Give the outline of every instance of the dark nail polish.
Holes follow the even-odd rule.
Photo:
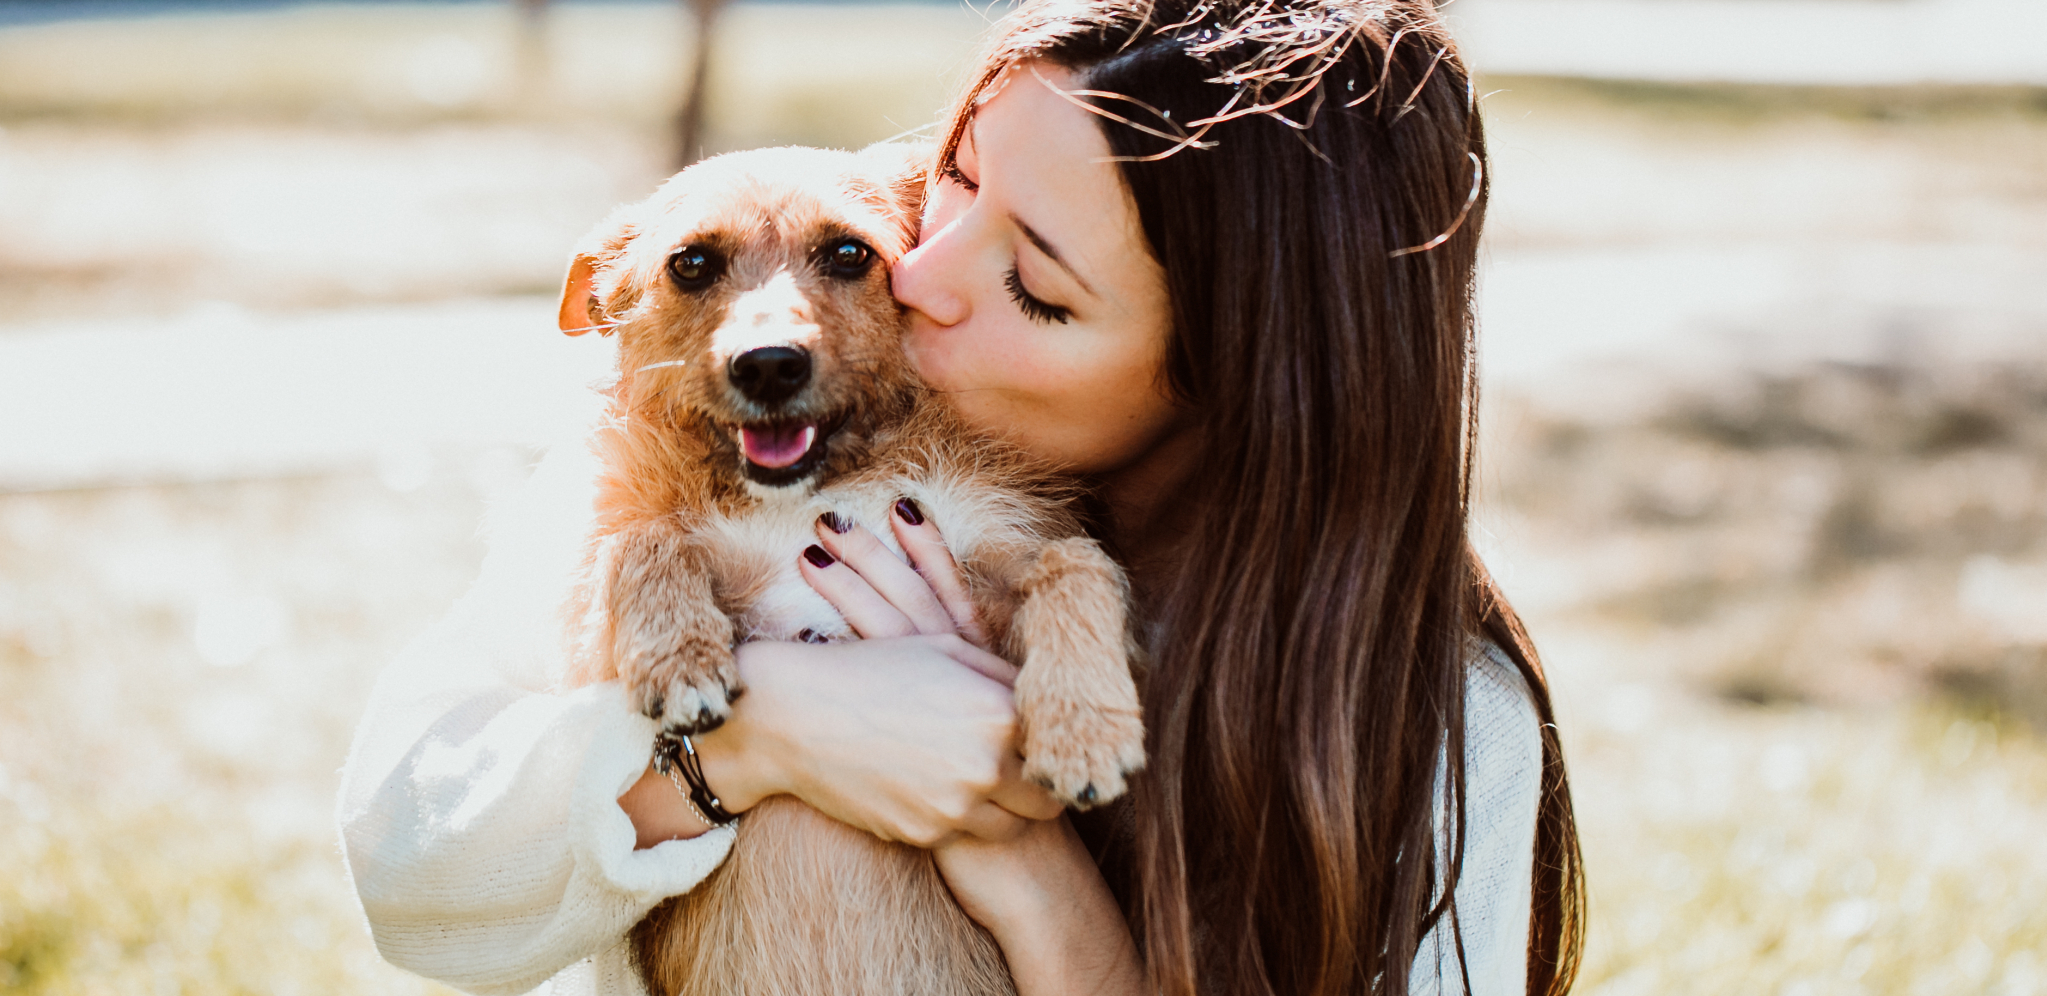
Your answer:
[[[914,526],[924,524],[924,517],[918,505],[911,499],[906,497],[898,500],[894,507],[895,513],[907,523]]]
[[[834,557],[819,545],[811,545],[804,550],[802,555],[809,563],[818,568],[827,568],[836,562]]]
[[[827,511],[819,516],[818,522],[835,533],[842,534],[849,532],[853,525],[850,519],[832,511]]]

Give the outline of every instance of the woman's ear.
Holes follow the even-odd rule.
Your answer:
[[[897,141],[870,145],[857,153],[861,158],[875,165],[878,173],[886,178],[885,189],[891,200],[895,219],[905,237],[903,244],[906,251],[917,244],[928,183],[937,150],[936,144],[928,141],[911,142]]]
[[[565,278],[558,309],[558,325],[567,335],[576,336],[593,330],[609,335],[613,325],[604,321],[609,309],[602,307],[597,297],[596,279],[600,270],[615,267],[621,262],[630,243],[639,233],[639,205],[628,205],[617,210],[584,238],[571,262]]]

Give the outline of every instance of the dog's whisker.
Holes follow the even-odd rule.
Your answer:
[[[935,120],[928,123],[908,128],[883,140],[881,144],[898,141],[914,136],[922,136],[935,133],[941,123]]]
[[[689,364],[689,360],[668,360],[649,364],[635,368],[634,373],[638,373],[660,368],[673,367],[683,367]]]

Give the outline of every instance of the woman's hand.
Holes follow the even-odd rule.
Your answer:
[[[940,808],[974,815],[949,821],[955,832],[914,842],[933,848],[937,864],[964,911],[994,934],[1011,966],[1020,994],[1132,994],[1144,991],[1143,967],[1123,917],[1092,859],[1061,813],[1063,808],[1041,788],[1021,781],[1012,698],[1015,669],[991,656],[975,667],[1001,684],[1000,701],[987,703],[991,737],[977,747],[997,746],[998,779],[976,798],[952,793],[982,789],[979,783],[933,783],[923,792],[886,769],[874,790],[895,793],[905,815],[931,800],[928,789],[937,789],[950,804]],[[913,503],[904,502],[891,517],[891,527],[911,563],[905,564],[863,528],[831,520],[820,522],[820,546],[830,558],[806,558],[802,572],[864,639],[853,646],[884,647],[909,634],[954,634],[986,649],[967,588],[947,547]],[[946,821],[927,825],[940,830]]]
[[[820,520],[818,549],[799,565],[806,579],[837,608],[862,639],[843,644],[753,643],[737,649],[739,668],[748,689],[725,726],[696,738],[706,777],[729,811],[743,811],[769,795],[788,792],[836,819],[881,837],[930,848],[961,907],[994,934],[1014,970],[1020,993],[1137,993],[1143,986],[1143,967],[1114,898],[1053,797],[1022,778],[1012,689],[1016,668],[987,651],[966,586],[943,540],[912,503],[893,513],[890,525],[911,563],[903,562],[866,529]],[[641,832],[642,846],[704,830],[666,781],[651,772],[621,799]]]
[[[793,794],[831,817],[884,838],[931,848],[963,832],[997,839],[1021,831],[1024,817],[1056,816],[1059,807],[1042,789],[1021,780],[1008,664],[954,636],[922,636],[860,641],[827,647],[785,643],[752,644],[742,649],[739,669],[748,686],[743,717],[700,739],[707,781],[733,803],[750,807],[767,789]],[[753,776],[759,794],[732,799],[727,783],[745,784],[748,769],[772,769],[771,777]],[[725,782],[728,755],[737,778]]]
[[[790,793],[830,816],[883,838],[931,848],[963,834],[996,840],[1019,834],[1028,820],[1055,817],[1061,808],[1044,789],[1023,780],[1011,686],[1016,668],[986,650],[967,588],[941,538],[913,503],[904,502],[890,518],[898,542],[915,561],[908,565],[862,527],[840,532],[828,517],[818,524],[819,546],[799,563],[804,577],[828,599],[863,639],[840,644],[750,643],[735,651],[747,691],[724,726],[695,738],[707,781],[729,811],[742,812],[769,795]],[[637,827],[642,847],[706,830],[665,779],[650,770],[620,801]]]
[[[909,561],[901,560],[865,528],[828,513],[817,521],[818,544],[799,558],[799,569],[808,583],[831,604],[863,640],[898,636],[956,634],[982,650],[992,649],[980,625],[971,595],[943,538],[914,501],[905,497],[892,506],[890,528]],[[1006,680],[1013,679],[1014,668],[1008,669]]]
[[[742,813],[770,795],[790,793],[835,819],[884,838],[931,848],[962,832],[998,838],[1019,833],[1026,817],[1056,816],[1060,808],[1042,789],[1021,780],[1010,689],[1014,668],[956,635],[854,641],[835,645],[770,642],[744,644],[735,651],[746,691],[723,726],[694,738],[707,782],[730,812]],[[668,780],[650,769],[619,801],[638,830],[640,848],[701,833],[709,827],[694,815]]]
[[[746,691],[723,726],[694,738],[706,779],[728,811],[740,814],[771,794],[791,794],[838,820],[888,839],[930,848],[961,832],[1000,837],[1019,832],[1023,813],[1041,818],[1059,811],[1044,791],[1021,780],[1010,691],[1014,668],[955,635],[902,637],[823,646],[780,642],[748,643],[735,650]],[[709,827],[691,811],[673,785],[651,769],[619,800],[638,830],[640,848],[701,833]]]

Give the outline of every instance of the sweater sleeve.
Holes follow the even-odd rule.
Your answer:
[[[1415,996],[1468,993],[1472,996],[1524,996],[1526,989],[1526,958],[1531,909],[1535,827],[1541,786],[1541,741],[1538,717],[1527,684],[1510,660],[1496,648],[1486,644],[1474,651],[1467,666],[1465,770],[1466,781],[1465,842],[1460,878],[1455,889],[1455,922],[1446,916],[1424,937],[1411,971],[1409,990]],[[1439,868],[1444,866],[1453,841],[1443,817],[1447,810],[1447,783],[1440,772],[1437,780]]]
[[[588,504],[587,467],[575,454],[549,458],[507,514],[494,515],[496,539],[477,583],[445,620],[409,646],[381,675],[344,770],[338,816],[344,853],[378,951],[400,967],[478,994],[528,992],[585,959],[615,962],[621,938],[656,902],[691,889],[721,863],[735,836],[731,827],[637,851],[634,827],[616,801],[645,771],[656,731],[615,682],[562,692],[554,682],[564,658],[558,608],[580,551]]]

